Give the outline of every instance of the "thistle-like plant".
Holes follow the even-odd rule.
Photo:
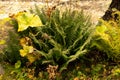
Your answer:
[[[39,10],[37,7],[35,12],[39,17],[41,22],[39,22],[41,24],[34,26],[33,25],[35,24],[29,25],[28,23],[29,27],[28,26],[24,28],[20,22],[20,17],[17,16],[17,18],[15,17],[16,21],[17,20],[19,32],[17,33],[22,37],[20,40],[21,46],[22,44],[23,49],[20,50],[20,55],[23,57],[27,57],[28,60],[32,63],[36,61],[37,62],[42,65],[42,64],[46,64],[59,65],[60,71],[61,71],[67,68],[67,65],[71,62],[75,60],[84,54],[89,50],[89,43],[90,43],[94,28],[94,27],[90,21],[90,17],[83,14],[83,11],[69,10],[65,9],[67,10],[62,12],[59,10],[54,10],[50,12],[50,14],[49,16],[46,12],[46,10]],[[24,16],[22,14],[22,19],[27,17],[24,17],[27,14],[26,11]],[[33,19],[37,20],[36,22],[38,22],[38,21],[38,17],[37,19],[33,16],[34,17]],[[22,31],[20,31],[20,26],[22,26]],[[26,18],[25,20],[21,20],[24,21],[28,21]],[[20,15],[21,17],[21,14]]]
[[[42,27],[37,31],[39,33],[35,33],[38,35],[31,34],[31,38],[33,38],[32,40],[36,43],[40,42],[38,43],[40,44],[36,44],[39,46],[40,51],[46,52],[42,54],[47,54],[43,56],[47,57],[46,58],[46,60],[42,62],[44,63],[47,62],[51,62],[51,59],[54,64],[59,63],[57,64],[62,64],[62,66],[61,70],[65,68],[71,62],[77,59],[81,55],[85,53],[87,53],[89,43],[91,39],[92,32],[94,28],[92,25],[92,23],[90,21],[90,17],[83,14],[83,11],[75,11],[67,10],[63,12],[60,12],[60,10],[56,10],[50,13],[52,14],[49,16],[44,12],[46,11],[40,12],[37,8],[37,13],[41,19],[42,21],[44,26]],[[42,39],[42,41],[36,41],[38,37]]]

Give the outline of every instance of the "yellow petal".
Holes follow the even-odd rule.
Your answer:
[[[18,25],[18,32],[21,31],[22,31],[26,30],[29,26],[33,27],[42,26],[43,25],[38,15],[33,14],[26,12],[21,12],[23,13],[18,13],[18,14],[15,18],[17,19]]]
[[[26,46],[26,39],[25,38],[21,38],[20,41],[20,45],[24,46],[25,44]]]
[[[32,53],[34,50],[33,46],[29,46],[29,51],[28,49],[29,53]]]
[[[28,54],[27,53],[25,50],[21,49],[22,50],[18,50],[20,51],[20,55],[23,57],[24,57]]]
[[[31,63],[33,63],[36,59],[36,57],[31,54],[29,54],[28,53],[27,58],[30,62]]]

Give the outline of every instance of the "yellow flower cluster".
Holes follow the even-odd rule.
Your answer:
[[[15,18],[17,20],[18,24],[18,32],[26,30],[28,27],[35,27],[42,26],[43,25],[38,15],[32,14],[28,12],[20,12],[13,16],[13,18]]]
[[[37,58],[34,51],[34,47],[29,45],[29,43],[30,39],[28,37],[22,38],[20,39],[20,43],[23,48],[23,49],[18,50],[20,51],[20,55],[23,57],[27,57],[27,59],[31,62],[29,63],[33,63],[38,57]]]
[[[28,46],[24,45],[23,47],[24,48],[20,50],[20,55],[23,57],[25,57],[27,54],[32,53],[34,48],[32,47],[34,46]]]

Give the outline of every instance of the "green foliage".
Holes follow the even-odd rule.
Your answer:
[[[26,57],[29,61],[31,65],[31,63],[35,64],[38,63],[41,65],[46,64],[59,65],[60,71],[61,71],[67,68],[67,65],[71,62],[75,60],[84,54],[88,52],[89,46],[90,40],[91,42],[92,33],[94,29],[94,27],[90,21],[90,17],[83,14],[83,11],[69,10],[65,9],[67,10],[63,12],[60,12],[60,10],[55,10],[51,11],[50,15],[47,15],[45,10],[40,10],[37,8],[36,7],[37,16],[38,14],[43,24],[42,26],[40,23],[39,28],[37,24],[34,28],[34,26],[29,25],[29,27],[24,25],[25,29],[23,28],[24,30],[18,32],[18,35],[22,38],[18,40],[20,40],[20,45],[24,48],[22,49],[19,48],[14,50],[18,51],[18,55],[20,50],[20,54],[22,57]],[[14,17],[13,17],[17,22],[18,25],[13,25],[18,27],[19,30],[19,24],[20,18],[19,21],[17,20],[21,15],[19,12],[18,15]],[[27,15],[27,11],[22,13],[26,13]],[[15,20],[13,23],[16,24]],[[20,24],[22,25],[21,22]],[[8,44],[11,45],[13,44]],[[34,25],[33,23],[32,25]]]
[[[101,70],[102,72],[103,65],[102,64],[98,64],[96,65],[92,65],[92,69],[91,72],[93,76],[98,75]]]
[[[4,55],[5,59],[12,63],[15,63],[14,69],[11,69],[5,77],[4,75],[0,76],[0,79],[8,79],[12,80],[14,79],[21,80],[44,80],[49,79],[50,75],[55,75],[52,77],[54,77],[58,80],[66,79],[67,80],[91,79],[95,80],[102,79],[119,79],[120,75],[120,71],[119,67],[113,67],[109,66],[113,63],[108,64],[108,62],[103,62],[103,64],[100,60],[99,63],[95,60],[98,58],[102,58],[96,53],[98,52],[93,51],[94,54],[89,57],[89,62],[87,62],[86,58],[82,59],[83,60],[78,60],[78,64],[75,60],[82,57],[85,54],[90,50],[88,49],[95,47],[100,50],[106,52],[109,58],[111,58],[115,61],[119,59],[120,44],[119,43],[120,35],[119,37],[120,32],[119,25],[119,18],[115,21],[105,21],[101,20],[99,25],[97,25],[94,35],[93,34],[94,27],[90,22],[90,18],[89,16],[85,16],[82,11],[68,10],[62,12],[59,10],[54,10],[48,15],[46,10],[39,10],[36,6],[36,12],[32,14],[27,15],[29,13],[25,12],[21,12],[16,15],[12,17],[12,24],[14,25],[15,31],[10,31],[9,34],[9,39],[7,42],[6,40],[7,46],[4,51]],[[47,71],[42,70],[44,67],[46,70],[46,65],[48,66],[49,64],[55,66],[59,65],[58,66],[60,71],[64,72],[62,73],[57,72],[57,67],[54,71],[54,68],[49,68],[49,71],[53,71],[53,73]],[[32,21],[32,22],[33,23],[29,22],[26,24],[23,23],[30,20],[28,19],[32,19],[28,17],[27,19],[23,17],[23,13],[27,16],[30,16],[34,19]],[[21,68],[23,61],[25,62],[26,66],[27,67]],[[29,63],[22,59],[24,58],[28,59]],[[38,71],[38,78],[34,77],[35,76]],[[66,71],[62,71],[67,68],[68,65],[70,65]],[[34,20],[37,20],[35,24],[33,21]],[[41,21],[40,22],[38,26],[37,22]],[[73,62],[75,65],[75,67],[73,67]],[[91,47],[91,41],[93,41]],[[38,19],[38,15],[39,17],[41,19]],[[9,76],[12,78],[12,79],[10,79]],[[20,18],[22,15],[22,19]],[[93,58],[95,57],[96,59]]]
[[[21,56],[20,58],[19,51],[20,47],[19,42],[19,38],[18,34],[15,34],[15,31],[11,30],[13,31],[9,31],[9,36],[8,34],[9,37],[8,42],[7,40],[6,45],[7,45],[4,50],[4,55],[3,55],[5,60],[9,61],[10,63],[14,63],[18,60],[20,60]]]
[[[21,61],[17,61],[15,64],[15,68],[17,69],[20,68],[21,64]]]
[[[108,21],[100,20],[100,23],[96,28],[95,34],[93,40],[94,38],[93,45],[94,46],[95,46],[100,50],[106,52],[108,56],[108,58],[110,58],[115,61],[120,60],[120,42],[119,44],[120,38],[120,20],[119,15],[120,17],[120,12],[116,12],[118,15],[118,19],[116,21],[112,20]]]
[[[91,24],[89,20],[90,20],[88,15],[87,17],[86,15],[86,18],[81,10],[81,12],[75,11],[66,10],[66,11],[62,13],[58,10],[54,10],[49,19],[48,16],[43,12],[41,15],[39,11],[38,14],[41,18],[42,15],[42,22],[46,22],[44,25],[45,25],[42,29],[41,35],[42,33],[43,37],[43,38],[47,38],[43,36],[45,36],[45,33],[48,37],[48,41],[49,40],[52,47],[53,47],[52,49],[52,53],[56,53],[55,54],[57,53],[53,51],[55,50],[56,52],[57,50],[59,57],[57,57],[57,60],[54,56],[54,60],[55,58],[57,62],[61,57],[67,62],[64,64],[63,65],[65,66],[69,64],[69,62],[71,62],[78,58],[81,55],[87,52],[87,47],[91,38],[92,30],[93,30],[93,26],[91,26]],[[51,51],[51,50],[47,52],[50,54],[51,54]],[[46,16],[47,18],[45,18]],[[46,21],[44,20],[46,19]]]
[[[111,76],[120,77],[120,68],[118,67],[114,67],[111,72],[112,72]]]

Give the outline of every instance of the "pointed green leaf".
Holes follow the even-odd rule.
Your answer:
[[[17,61],[15,64],[15,68],[17,69],[20,68],[21,64],[21,61]]]

